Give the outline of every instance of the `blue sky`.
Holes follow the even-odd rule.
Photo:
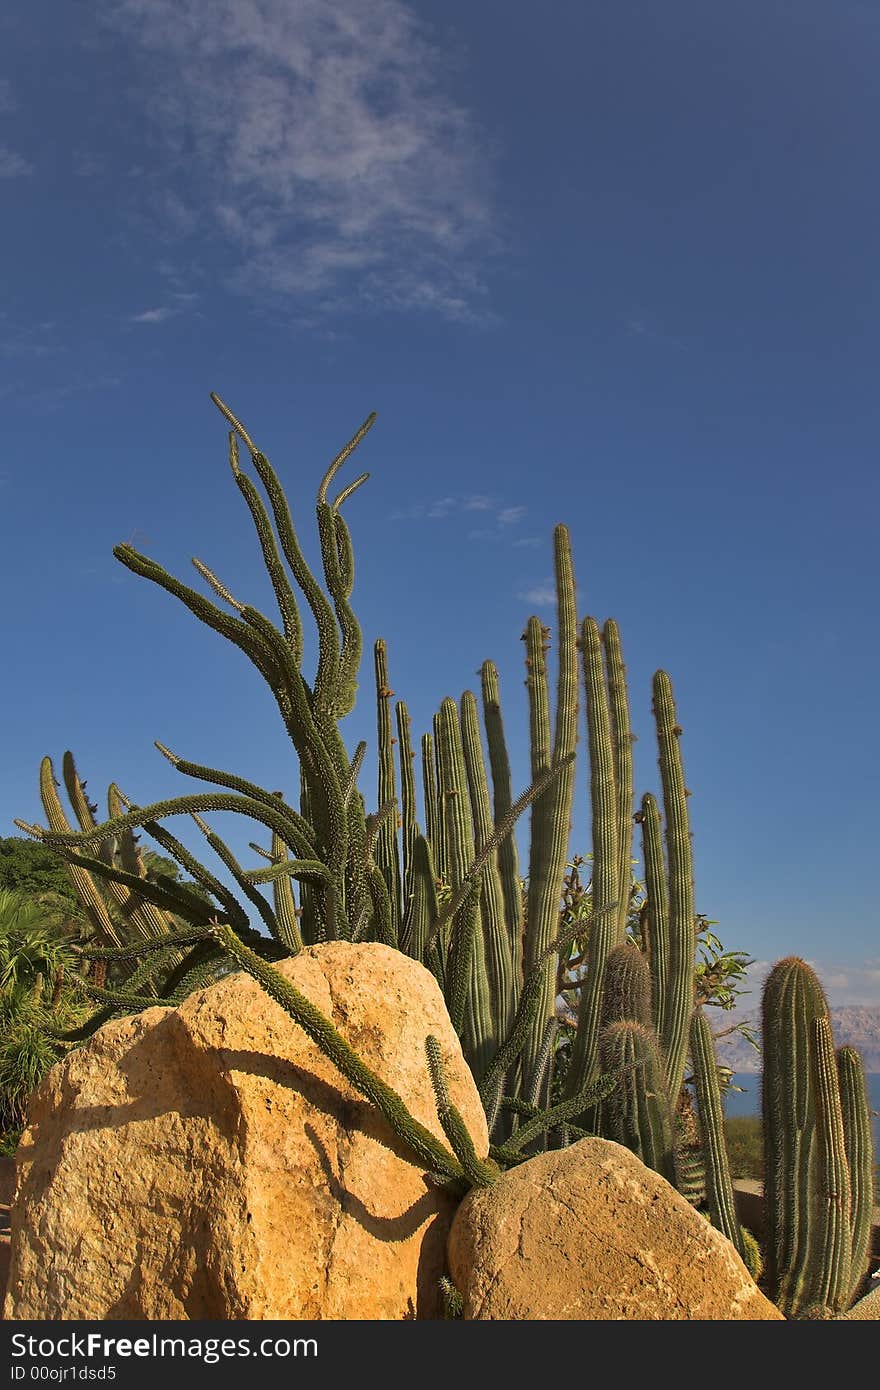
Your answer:
[[[347,506],[358,563],[354,600],[366,639],[359,705],[343,727],[349,746],[370,739],[363,790],[375,802],[371,642],[387,639],[392,683],[422,733],[442,698],[474,687],[484,658],[498,662],[517,790],[529,781],[521,632],[532,611],[551,621],[552,526],[571,527],[581,615],[617,618],[628,665],[639,793],[659,789],[649,698],[653,670],[669,670],[678,702],[693,824],[698,909],[718,921],[722,940],[765,963],[796,953],[817,963],[833,1002],[880,1003],[876,893],[877,659],[878,183],[880,13],[864,3],[536,3],[277,0],[35,0],[0,16],[0,188],[2,195],[0,553],[6,602],[0,835],[18,834],[12,818],[44,821],[37,783],[40,758],[70,749],[100,804],[113,779],[138,804],[193,790],[152,744],[294,794],[298,771],[269,694],[242,655],[110,553],[125,539],[195,586],[195,554],[242,600],[270,610],[271,597],[249,515],[228,471],[225,424],[208,399],[213,389],[233,407],[277,468],[312,557],[314,492],[326,464],[372,409],[379,419],[343,479],[369,468],[371,480]],[[571,849],[590,849],[585,757],[580,770]],[[218,815],[213,824],[244,857],[256,829]],[[195,850],[203,842],[179,817],[171,825]]]

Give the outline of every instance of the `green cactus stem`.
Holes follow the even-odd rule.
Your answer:
[[[608,1136],[631,1150],[648,1166],[675,1184],[672,1108],[666,1086],[662,1056],[654,1030],[632,1020],[623,1020],[604,1027],[600,1039],[600,1054],[603,1071],[620,1078],[617,1087],[602,1107],[603,1128]]]
[[[816,1122],[811,1060],[811,1031],[814,1020],[828,1016],[827,1000],[813,969],[799,957],[788,957],[776,963],[765,981],[762,994],[762,1120],[764,1159],[764,1203],[767,1225],[767,1277],[770,1296],[787,1318],[810,1305],[809,1268],[816,1255],[817,1202],[814,1177],[816,1162]]]
[[[694,1011],[691,1027],[690,1047],[703,1151],[705,1156],[708,1205],[711,1221],[734,1245],[741,1257],[745,1258],[746,1249],[742,1232],[737,1216],[724,1130],[724,1116],[714,1044],[709,1024],[701,1008]]]
[[[666,828],[669,916],[669,956],[662,996],[654,1006],[659,1009],[659,1036],[666,1063],[667,1087],[672,1098],[678,1095],[684,1077],[691,1020],[695,1002],[696,917],[695,913],[692,850],[687,803],[688,791],[685,785],[679,741],[682,732],[678,723],[670,678],[665,671],[656,671],[653,680],[653,707],[656,729]]]
[[[536,618],[530,618],[526,628],[530,717],[532,781],[552,766],[562,767],[566,759],[573,758],[578,736],[578,684],[576,596],[569,531],[563,524],[554,527],[554,565],[556,590],[557,656],[557,692],[552,751],[551,746],[546,646],[550,636]],[[554,784],[535,802],[532,809],[523,967],[526,975],[532,971],[558,932],[558,914],[567,860],[574,787],[574,762],[564,766]],[[544,969],[543,995],[522,1056],[524,1076],[532,1075],[547,1020],[555,1015],[556,977],[555,963],[549,959]]]
[[[874,1204],[874,1153],[871,1122],[871,1112],[862,1057],[854,1047],[845,1046],[838,1049],[836,1055],[846,1154],[851,1186],[851,1279],[844,1306],[848,1307],[859,1294],[869,1263]]]

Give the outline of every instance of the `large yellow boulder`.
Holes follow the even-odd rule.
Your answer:
[[[456,1201],[419,1170],[376,1109],[356,1092],[286,1013],[247,975],[237,972],[174,1008],[158,1007],[109,1024],[52,1070],[33,1098],[28,1126],[18,1151],[18,1184],[12,1216],[12,1254],[5,1319],[398,1319],[439,1317],[438,1285]],[[424,967],[384,945],[337,943],[311,947],[278,967],[331,1020],[364,1061],[400,1095],[414,1116],[444,1142],[425,1061],[424,1038],[431,1032],[440,1039],[452,1100],[461,1111],[482,1156],[489,1146],[484,1114],[436,981]]]

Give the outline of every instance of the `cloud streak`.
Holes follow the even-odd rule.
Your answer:
[[[136,324],[159,324],[164,322],[174,315],[175,311],[171,308],[166,306],[158,306],[160,307],[151,308],[129,317],[129,322]]]
[[[499,507],[489,496],[481,494],[462,496],[447,496],[397,509],[390,514],[389,520],[414,522],[446,520],[450,517],[476,513],[484,514],[494,513],[495,527],[486,526],[467,532],[468,540],[499,540],[507,529],[521,520],[528,509],[524,506]],[[532,538],[527,538],[525,544],[532,544]],[[485,514],[485,520],[490,521],[491,517]]]
[[[32,165],[23,156],[4,145],[0,145],[0,178],[13,178],[31,175],[34,171]]]
[[[106,15],[148,63],[150,112],[160,120],[167,146],[166,161],[198,214],[237,255],[236,283],[239,289],[273,291],[326,309],[356,303],[437,314],[458,321],[479,320],[485,313],[486,290],[477,267],[498,243],[491,224],[488,155],[470,114],[443,91],[444,59],[404,0],[338,0],[331,6],[324,0],[114,0]]]

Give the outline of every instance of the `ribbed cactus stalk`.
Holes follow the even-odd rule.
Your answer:
[[[835,1054],[829,1018],[825,1016],[813,1020],[810,1037],[811,1069],[816,1119],[817,1251],[810,1265],[815,1282],[811,1291],[813,1306],[827,1309],[835,1317],[844,1310],[851,1285],[851,1186]]]
[[[812,968],[801,958],[789,957],[776,964],[765,982],[762,999],[763,1067],[762,1110],[765,1163],[765,1210],[768,1228],[767,1264],[770,1295],[788,1318],[834,1316],[845,1310],[864,1276],[867,1251],[865,1230],[871,1171],[870,1115],[859,1065],[849,1053],[842,1060],[835,1057],[826,997]]]
[[[618,1077],[616,1088],[604,1102],[602,1108],[603,1128],[606,1135],[630,1149],[649,1167],[661,1174],[671,1183],[675,1183],[675,1164],[671,1105],[666,1086],[662,1055],[653,1029],[629,1019],[607,1025],[600,1034],[601,1069]]]
[[[632,735],[624,664],[618,626],[614,620],[608,619],[603,626],[602,638],[608,693],[608,704],[612,745],[617,821],[616,846],[618,869],[616,898],[618,902],[617,937],[622,940],[626,926],[632,885],[633,791]]]
[[[770,1295],[787,1317],[805,1304],[804,1276],[815,1225],[813,1180],[815,1113],[813,1103],[810,1058],[810,1030],[814,1019],[827,1016],[828,1004],[821,986],[811,967],[799,957],[789,957],[777,963],[766,980],[762,995],[762,1120],[764,1155],[764,1197],[768,1239],[766,1263]]]
[[[555,719],[551,745],[548,678],[546,667],[546,633],[537,619],[531,618],[527,626],[528,687],[530,712],[532,780],[573,756],[578,738],[578,683],[575,585],[568,528],[559,524],[554,531],[554,562],[557,598],[557,691]],[[574,787],[574,764],[570,762],[532,806],[525,937],[523,955],[525,974],[530,973],[558,933],[559,907],[567,859]],[[546,1022],[555,1015],[556,967],[551,959],[546,965],[543,997],[522,1056],[523,1074],[527,1084],[539,1055]]]
[[[871,1123],[871,1112],[862,1057],[854,1047],[845,1046],[838,1049],[836,1056],[846,1155],[850,1179],[851,1205],[850,1225],[851,1243],[850,1266],[850,1285],[843,1303],[846,1308],[858,1297],[868,1268],[874,1208],[874,1153]]]
[[[645,956],[635,944],[625,943],[611,950],[607,960],[602,1005],[602,1022],[604,1027],[611,1023],[626,1020],[638,1022],[647,1027],[652,1027],[651,996],[651,982],[648,964]]]
[[[512,1025],[518,993],[515,961],[505,919],[504,892],[496,853],[490,856],[483,873],[480,903],[480,915],[483,937],[484,966],[487,978],[494,1038],[504,1038]],[[473,858],[482,852],[495,832],[482,747],[476,698],[471,691],[462,694],[460,708],[462,740],[474,829]],[[508,836],[503,843],[508,843],[513,836]]]
[[[584,681],[589,754],[593,863],[592,890],[592,923],[589,931],[586,976],[581,989],[577,1028],[568,1079],[568,1089],[570,1094],[597,1073],[599,1065],[599,1035],[601,1026],[606,966],[610,952],[623,941],[623,929],[620,924],[620,868],[622,853],[619,841],[620,809],[616,779],[617,754],[612,729],[599,629],[595,620],[588,616],[582,623],[580,642]]]
[[[493,822],[500,825],[509,812],[512,804],[512,787],[509,757],[504,731],[497,667],[488,659],[481,667],[481,695],[493,797]],[[520,883],[516,838],[511,834],[503,840],[497,851],[497,866],[501,881],[504,903],[504,918],[516,990],[521,987],[523,975],[523,901]]]
[[[395,694],[389,685],[386,643],[379,638],[374,645],[374,660],[377,706],[378,739],[378,804],[381,808],[390,802],[394,802],[395,812],[385,817],[377,832],[374,858],[388,889],[393,936],[396,943],[399,937],[402,890],[401,869],[397,830],[397,795],[390,698]]]
[[[478,883],[474,891],[453,916],[449,944],[449,979],[447,985],[447,1001],[454,1027],[461,1033],[465,1056],[475,1076],[480,1077],[497,1045],[494,1033],[489,980],[486,973]],[[459,716],[455,701],[448,697],[442,702],[437,729],[440,775],[440,789],[448,858],[449,882],[454,894],[462,886],[474,859],[474,826]]]
[[[709,1215],[714,1224],[734,1245],[741,1257],[746,1258],[746,1247],[737,1215],[724,1132],[724,1116],[714,1044],[709,1024],[701,1008],[694,1011],[691,1027],[690,1046],[705,1166]]]
[[[678,725],[670,678],[662,669],[653,677],[653,703],[666,825],[665,833],[668,889],[668,961],[660,994],[654,1003],[658,1014],[658,1031],[666,1062],[667,1085],[671,1096],[677,1096],[684,1077],[691,1021],[695,1000],[696,923],[692,851],[685,783],[679,741],[682,731]]]

